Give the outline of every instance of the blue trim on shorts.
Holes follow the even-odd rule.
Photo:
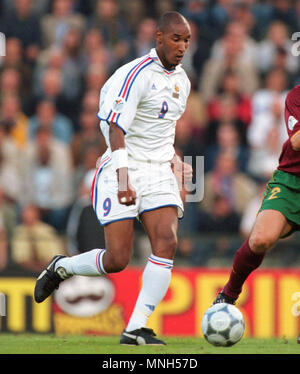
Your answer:
[[[167,205],[156,206],[158,207],[143,210],[140,214],[139,212],[139,216],[141,216],[143,213],[151,211],[164,207],[173,206],[179,208],[182,212],[182,217],[178,217],[179,220],[182,220],[184,217],[184,212],[180,206],[175,204],[165,204]]]
[[[101,223],[100,219],[98,219],[99,222],[101,226],[105,226],[111,223],[119,221],[127,220],[132,219],[134,220],[136,218],[135,216],[133,217],[127,217],[123,218],[110,221],[109,222]]]

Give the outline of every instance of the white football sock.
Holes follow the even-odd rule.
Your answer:
[[[164,297],[168,289],[171,277],[171,272],[173,265],[173,260],[163,258],[152,255],[148,258],[148,261],[143,273],[142,280],[142,287],[140,292],[133,312],[126,328],[126,331],[132,331],[146,326],[147,321],[153,312],[155,308],[161,301]]]
[[[102,259],[106,249],[94,249],[87,252],[77,255],[70,257],[65,257],[57,261],[55,265],[55,271],[59,267],[63,267],[68,275],[74,275],[97,276],[106,274],[105,269],[104,271],[103,263]]]

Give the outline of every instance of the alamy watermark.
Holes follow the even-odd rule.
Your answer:
[[[291,40],[294,41],[296,42],[292,44],[291,50],[291,54],[295,57],[299,57],[300,55],[300,31],[296,32],[294,32],[291,37]]]
[[[6,38],[4,34],[2,33],[0,33],[0,57],[6,56]]]
[[[0,317],[2,317],[6,316],[6,301],[5,294],[1,293],[0,294]]]
[[[292,315],[296,317],[300,316],[300,292],[295,292],[292,296],[292,301],[296,301],[292,306],[291,311]]]
[[[133,174],[133,180],[130,180],[133,186],[137,183],[141,182],[141,177],[145,190],[152,191],[154,185],[159,186],[161,192],[169,193],[170,191],[174,191],[178,188],[180,192],[184,192],[184,202],[201,202],[204,197],[204,156],[184,156],[182,162],[174,165],[173,174],[174,172],[175,177],[170,177],[169,169],[168,163],[161,163],[148,160],[149,161],[132,161],[129,167],[129,171],[141,169],[143,173]],[[127,174],[119,174],[119,191],[126,191],[127,187]],[[185,168],[188,164],[193,171],[193,177],[189,180],[185,175],[186,173]],[[108,183],[108,177],[104,179],[104,183]]]
[[[182,178],[178,179],[179,191],[186,190],[185,198],[185,202],[201,202],[204,197],[204,156],[198,156],[194,157],[190,156],[183,156],[183,164],[181,164],[181,167],[184,168],[184,164],[187,164],[191,166],[193,170],[193,181],[187,182]],[[183,169],[181,174],[184,174]],[[194,165],[193,163],[194,160]]]

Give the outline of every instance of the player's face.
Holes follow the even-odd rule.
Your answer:
[[[168,29],[163,32],[157,31],[156,38],[157,36],[157,51],[161,60],[165,67],[171,68],[179,64],[184,56],[190,42],[191,32],[189,24],[184,22],[181,24],[171,24]]]

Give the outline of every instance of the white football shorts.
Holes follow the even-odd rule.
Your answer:
[[[137,197],[134,205],[127,206],[119,203],[118,198],[118,186],[117,175],[113,167],[110,156],[104,156],[102,159],[96,171],[92,186],[91,198],[94,209],[101,225],[106,225],[112,222],[128,219],[138,218],[145,212],[167,206],[173,206],[177,207],[179,219],[183,218],[183,214],[184,210],[176,178],[171,169],[170,163],[153,163],[142,161],[136,161],[129,157],[129,165],[128,172],[131,185],[135,188]]]

